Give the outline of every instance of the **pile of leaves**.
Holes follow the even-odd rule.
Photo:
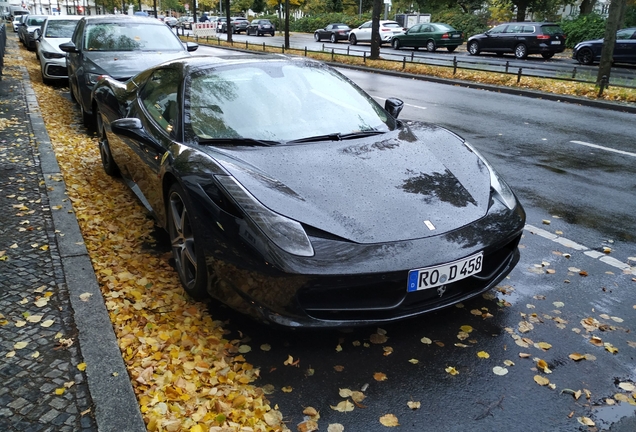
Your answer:
[[[107,176],[102,168],[96,138],[88,136],[73,104],[63,96],[63,90],[42,84],[39,64],[33,55],[24,51],[24,57],[9,57],[9,61],[21,63],[27,67],[47,129],[67,186],[67,190],[106,303],[126,366],[139,402],[141,411],[149,431],[283,431],[288,429],[282,422],[282,414],[270,406],[262,390],[251,384],[259,375],[259,370],[248,363],[239,350],[241,339],[228,340],[222,323],[213,320],[203,304],[194,302],[186,296],[166,254],[152,251],[154,224],[135,197],[123,183]]]

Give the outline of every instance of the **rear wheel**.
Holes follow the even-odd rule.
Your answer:
[[[355,45],[357,44],[357,39],[355,35],[356,34],[351,34],[349,38],[349,40],[350,44]]]
[[[175,266],[182,284],[187,294],[198,300],[205,298],[207,293],[207,275],[205,259],[203,252],[199,247],[192,223],[193,215],[185,193],[181,186],[175,182],[170,188],[167,201],[168,209],[168,227],[173,257],[175,261]]]
[[[515,57],[518,59],[524,59],[528,56],[527,48],[525,44],[518,44],[515,48]]]
[[[400,44],[399,39],[393,39],[391,43],[393,49],[398,50],[400,49]]]
[[[331,34],[330,38],[330,42],[332,43],[336,43],[338,42],[337,38],[335,34]]]
[[[468,51],[470,55],[479,55],[480,51],[479,45],[477,41],[472,41],[468,43],[467,47],[467,51]]]
[[[427,51],[431,52],[435,52],[436,48],[435,42],[433,40],[429,40],[426,45],[427,49]]]
[[[592,50],[588,48],[583,48],[577,53],[576,58],[577,61],[582,64],[589,65],[593,64],[594,58],[594,56]]]
[[[553,57],[554,55],[554,53],[549,52],[547,53],[543,53],[541,54],[544,59],[549,59]]]
[[[314,39],[317,43],[318,42],[321,40],[320,36],[318,32],[315,32],[314,35]]]
[[[119,176],[119,169],[112,157],[112,155],[101,114],[96,110],[96,125],[98,136],[98,145],[104,171],[110,176]]]

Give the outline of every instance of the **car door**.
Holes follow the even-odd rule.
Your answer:
[[[504,31],[498,38],[497,52],[513,52],[518,43],[523,42],[527,43],[523,31],[524,26],[520,24],[509,24]]]
[[[624,29],[617,32],[616,43],[613,57],[615,62],[636,63],[636,29]]]
[[[372,23],[373,22],[369,21],[360,26],[358,31],[356,32],[356,36],[359,42],[360,41],[371,41],[372,29]]]
[[[420,35],[421,30],[424,25],[422,24],[416,24],[407,30],[405,34],[399,38],[402,46],[407,47],[418,47],[422,44],[418,44],[418,40],[417,40]]]
[[[66,56],[67,71],[69,79],[69,85],[71,88],[71,94],[79,98],[79,88],[78,77],[83,75],[83,69],[81,60],[82,56],[81,52],[83,48],[82,44],[84,31],[86,24],[85,20],[82,19],[78,24],[72,36],[71,41],[75,45],[76,51],[67,53]]]
[[[505,37],[504,32],[508,25],[507,24],[503,24],[492,29],[486,32],[485,35],[486,37],[480,40],[481,45],[483,51],[495,51],[495,52],[500,50],[501,40]]]
[[[131,177],[143,195],[153,208],[161,201],[161,186],[160,169],[167,151],[181,133],[182,123],[182,115],[180,91],[182,80],[178,68],[157,68],[145,83],[139,92],[135,107],[137,114],[131,113],[131,117],[138,117],[141,121],[144,129],[150,139],[143,142],[126,138],[128,146],[126,158],[128,171]]]

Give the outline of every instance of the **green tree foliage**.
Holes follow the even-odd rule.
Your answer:
[[[331,23],[344,23],[354,28],[371,19],[371,14],[363,14],[361,18],[357,15],[353,16],[340,13],[322,13],[324,14],[307,15],[300,19],[296,20],[290,19],[290,31],[312,33],[317,29],[322,28]],[[264,17],[269,19],[275,24],[277,29],[282,28],[276,15]]]
[[[485,31],[489,28],[487,20],[487,14],[481,14],[465,13],[458,9],[433,14],[430,19],[434,22],[441,22],[446,23],[458,30],[463,32],[465,38]]]
[[[603,38],[605,30],[606,22],[605,18],[595,13],[585,15],[580,15],[573,19],[564,19],[559,23],[567,37],[566,42],[566,47],[572,48],[578,43],[584,40]]]
[[[253,3],[251,8],[254,12],[259,13],[265,12],[266,4],[265,0],[253,0]]]

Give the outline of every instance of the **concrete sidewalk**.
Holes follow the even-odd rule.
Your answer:
[[[141,431],[146,430],[92,267],[49,139],[27,71],[18,64],[20,52],[15,34],[9,31],[0,86],[0,378],[0,431]],[[96,301],[82,302],[80,295],[89,292]]]

